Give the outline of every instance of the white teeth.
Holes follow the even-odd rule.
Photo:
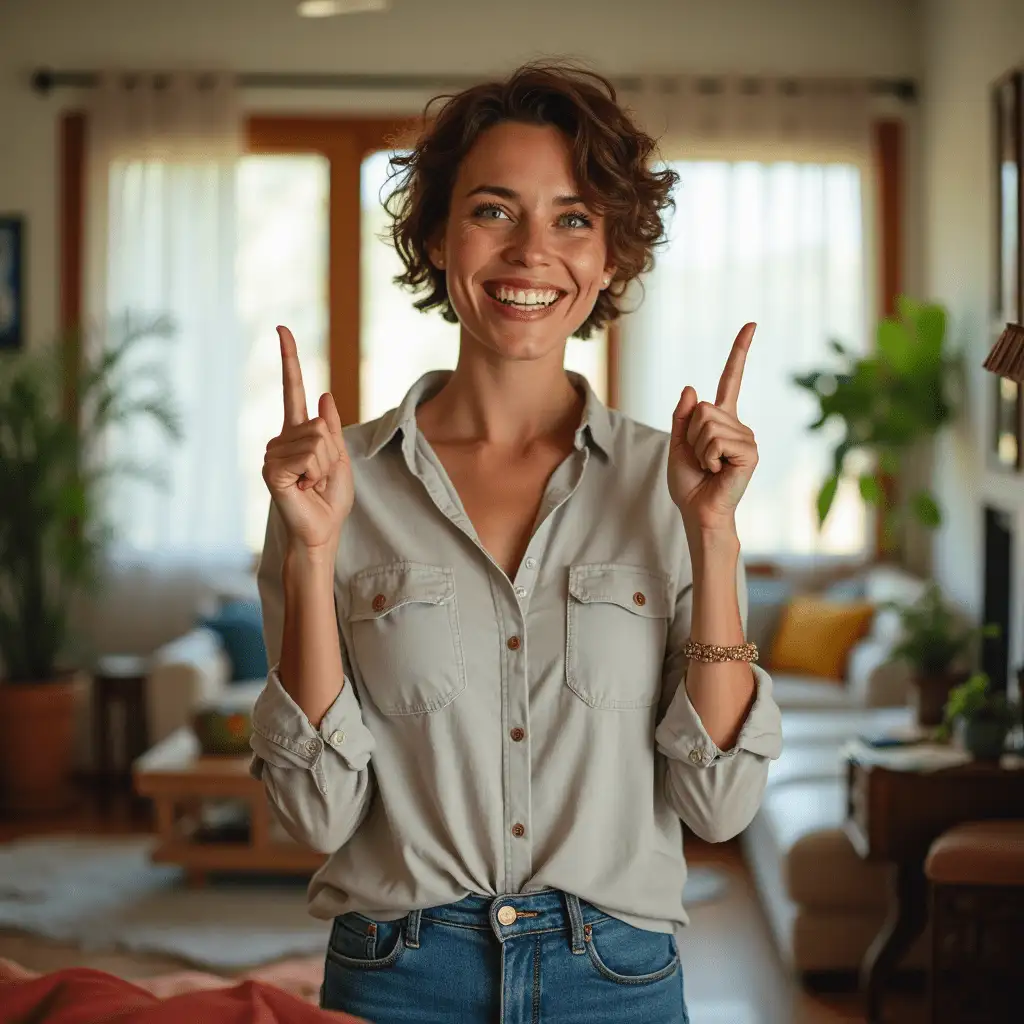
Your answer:
[[[537,290],[514,289],[503,286],[498,286],[495,291],[495,297],[504,303],[527,307],[547,306],[553,304],[560,296],[559,292],[551,289]]]

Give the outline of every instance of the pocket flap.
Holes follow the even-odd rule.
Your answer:
[[[610,603],[642,616],[654,618],[669,618],[673,615],[675,603],[670,579],[663,573],[634,566],[610,564],[574,565],[569,569],[569,591],[572,597],[582,603]]]
[[[367,569],[355,576],[350,582],[351,604],[349,617],[352,622],[380,618],[407,604],[418,603],[443,606],[454,598],[454,575],[452,569],[406,561]]]

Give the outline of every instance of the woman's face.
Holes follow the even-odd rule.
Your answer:
[[[561,351],[567,338],[583,324],[614,271],[607,265],[604,223],[581,202],[572,169],[569,143],[555,127],[506,122],[485,131],[463,160],[455,182],[445,234],[431,254],[432,261],[446,272],[448,296],[461,324],[463,345],[472,341],[507,359],[533,360]]]

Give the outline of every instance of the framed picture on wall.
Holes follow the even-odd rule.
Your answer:
[[[995,142],[996,252],[993,297],[993,332],[988,344],[993,345],[1007,322],[1024,322],[1024,301],[1022,243],[1024,236],[1024,91],[1024,73],[1016,70],[999,80],[993,88],[993,113]],[[992,454],[997,467],[1018,471],[1024,467],[1024,394],[1020,385],[998,376],[993,380],[994,396],[994,417],[992,441]]]
[[[24,340],[24,217],[0,214],[0,351],[21,349]]]

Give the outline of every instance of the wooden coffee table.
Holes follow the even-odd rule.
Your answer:
[[[153,800],[159,842],[152,855],[155,861],[178,864],[187,869],[190,884],[202,885],[208,872],[255,872],[311,875],[326,861],[324,855],[293,842],[273,819],[262,784],[249,775],[250,756],[203,757],[196,735],[188,728],[180,728],[137,759],[132,766],[134,791]],[[226,811],[229,823],[220,828],[210,826],[211,812]]]

